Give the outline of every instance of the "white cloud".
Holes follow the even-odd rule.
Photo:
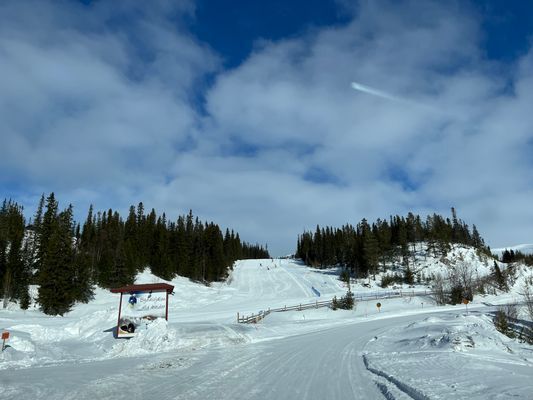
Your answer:
[[[148,14],[143,7],[130,8],[121,2],[115,9],[102,1],[90,7],[68,3],[5,3],[0,9],[0,117],[4,125],[1,132],[0,167],[3,171],[0,183],[18,182],[30,192],[57,190],[60,200],[71,201],[83,212],[91,201],[98,208],[114,207],[123,210],[140,200],[174,217],[191,209],[200,216],[237,230],[245,240],[267,243],[276,255],[294,250],[297,234],[318,224],[336,225],[411,211],[447,213],[452,205],[468,223],[475,223],[492,246],[531,241],[532,150],[532,121],[529,116],[533,90],[533,55],[526,56],[508,70],[482,59],[478,16],[467,10],[434,2],[363,2],[355,9],[353,21],[344,26],[308,32],[307,36],[274,42],[258,42],[249,58],[234,70],[219,71],[218,56],[190,35],[178,18],[195,13],[192,3],[159,2]],[[413,104],[392,101],[354,91],[349,84],[354,81],[409,99]],[[195,99],[205,94],[207,115],[200,114]],[[215,84],[205,93],[205,76],[216,73]]]
[[[0,117],[3,123],[0,168],[10,171],[4,179],[22,181],[29,190],[69,192],[81,187],[110,195],[121,187],[142,189],[147,182],[161,180],[162,173],[170,167],[176,156],[175,149],[195,135],[199,119],[191,100],[197,81],[218,68],[218,57],[189,35],[176,29],[166,17],[191,12],[188,3],[152,2],[150,12],[131,6],[130,2],[96,3],[88,7],[74,2],[57,4],[34,1],[21,3],[13,2],[0,5],[0,89],[3,95],[0,100]],[[112,198],[112,205],[121,204]]]

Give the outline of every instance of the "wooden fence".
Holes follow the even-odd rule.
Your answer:
[[[260,311],[256,314],[253,313],[248,316],[242,316],[237,312],[237,323],[257,323],[271,313],[276,312],[297,311],[301,311],[309,309],[316,309],[324,307],[331,307],[333,300],[326,301],[319,301],[291,306],[287,306]],[[397,291],[378,292],[374,292],[362,294],[355,294],[353,299],[357,302],[404,297],[427,296],[435,294],[435,291],[409,291],[395,290]]]
[[[301,311],[309,309],[316,309],[324,307],[330,307],[332,303],[332,299],[328,301],[317,301],[310,303],[301,304],[293,306],[285,306],[280,308],[276,308],[265,310],[267,311],[261,310],[256,314],[252,314],[249,316],[241,316],[237,312],[237,322],[242,323],[256,323],[258,322],[271,313],[276,312],[297,311]]]

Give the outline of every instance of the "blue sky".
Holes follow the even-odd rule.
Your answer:
[[[7,1],[0,3],[0,172],[0,196],[14,199],[25,205],[30,216],[42,192],[55,191],[63,205],[73,202],[77,218],[83,219],[91,202],[98,209],[114,208],[123,211],[140,201],[175,218],[191,209],[200,216],[236,230],[248,241],[266,243],[275,255],[293,252],[298,234],[319,224],[338,225],[397,214],[448,212],[453,205],[468,223],[475,223],[492,248],[533,241],[532,177],[533,123],[530,109],[533,102],[533,6],[523,1],[304,1],[102,1]]]
[[[233,68],[242,63],[250,54],[256,41],[260,39],[276,41],[299,36],[310,30],[347,23],[351,13],[336,1],[320,0],[295,0],[290,2],[281,0],[263,1],[241,1],[229,2],[220,0],[216,1],[203,0],[196,3],[195,17],[190,21],[191,31],[202,41],[207,43],[220,54],[225,68]]]

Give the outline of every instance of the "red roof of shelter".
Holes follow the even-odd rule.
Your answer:
[[[139,291],[162,291],[173,292],[174,286],[164,283],[154,283],[150,284],[134,284],[125,286],[109,290],[113,293],[127,293]]]

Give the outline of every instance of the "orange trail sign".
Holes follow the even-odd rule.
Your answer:
[[[2,335],[1,337],[3,341],[2,346],[2,351],[4,351],[6,347],[5,344],[5,342],[8,338],[9,340],[9,333],[8,331],[4,331],[3,333],[2,331]]]

